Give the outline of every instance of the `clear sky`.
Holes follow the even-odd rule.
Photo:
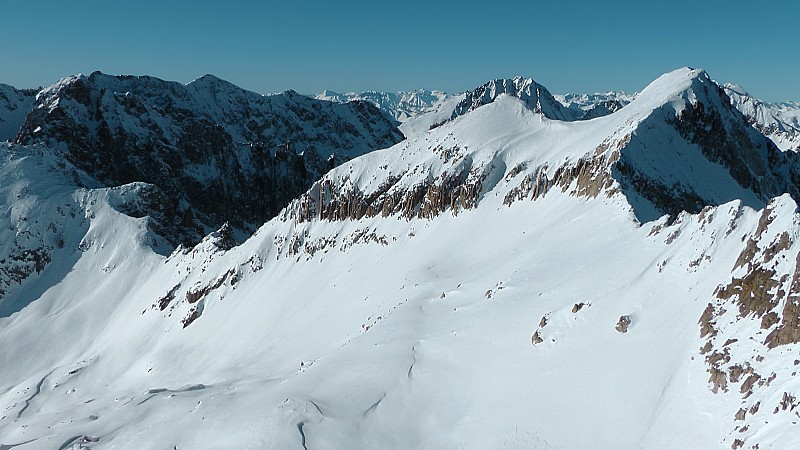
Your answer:
[[[208,72],[255,92],[266,93],[292,89],[302,93],[316,93],[326,88],[338,91],[437,89],[454,92],[471,89],[492,78],[521,75],[533,78],[556,93],[616,90],[637,91],[664,72],[686,65],[706,69],[716,81],[738,83],[752,94],[767,101],[800,100],[800,1],[686,0],[437,1],[399,0],[392,1],[310,0],[279,1],[137,0],[21,1],[12,0],[0,2],[0,82],[24,88],[50,84],[63,76],[100,70],[112,74],[145,74],[186,83]]]

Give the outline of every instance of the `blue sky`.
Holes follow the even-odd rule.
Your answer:
[[[436,89],[459,93],[496,77],[530,76],[556,93],[616,90],[637,91],[664,72],[683,66],[704,67],[717,81],[738,83],[756,96],[769,101],[800,100],[800,59],[797,30],[800,23],[800,1],[773,0],[764,8],[751,1],[512,1],[423,1],[361,2],[345,0],[246,1],[94,0],[71,1],[3,1],[0,33],[0,82],[26,88],[49,84],[66,75],[97,70],[114,74],[146,74],[186,83],[209,72],[245,88],[264,93],[292,89],[302,93],[315,93],[327,88],[338,91]]]

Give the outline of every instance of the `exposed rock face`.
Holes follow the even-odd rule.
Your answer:
[[[705,342],[699,350],[707,366],[709,387],[712,392],[729,396],[740,396],[742,405],[732,416],[733,422],[740,422],[734,431],[747,448],[755,448],[754,443],[759,442],[757,430],[770,420],[769,409],[774,414],[795,417],[791,407],[786,400],[795,394],[780,390],[795,377],[796,373],[788,364],[779,361],[790,361],[793,354],[792,345],[800,342],[800,322],[798,314],[800,259],[795,235],[798,219],[795,203],[787,194],[771,200],[758,214],[750,211],[746,226],[738,225],[746,230],[741,237],[741,252],[731,260],[730,276],[718,285],[699,320],[699,335]],[[741,209],[732,208],[724,220],[730,223],[743,221]],[[700,222],[707,221],[718,212],[704,208],[704,217]],[[767,402],[769,408],[760,408],[762,402]]]
[[[398,215],[409,219],[415,217],[430,219],[445,211],[451,211],[455,216],[460,210],[474,208],[477,204],[479,195],[484,189],[483,183],[495,167],[489,166],[473,167],[471,162],[467,157],[451,172],[446,172],[408,188],[397,185],[401,177],[389,177],[376,191],[365,194],[345,178],[334,181],[326,178],[314,184],[309,192],[300,197],[296,210],[297,220],[301,222],[313,219],[336,220],[357,220],[363,217]]]
[[[625,315],[619,317],[619,319],[615,327],[616,331],[623,334],[628,332],[629,327],[632,323],[630,317],[631,316]]]
[[[733,275],[729,284],[718,287],[716,295],[720,300],[734,301],[738,309],[739,317],[750,317],[759,321],[761,329],[770,330],[763,342],[769,348],[800,342],[800,255],[796,255],[793,269],[788,274],[782,267],[782,261],[791,250],[795,243],[788,233],[771,226],[778,209],[783,208],[777,199],[764,208],[755,231],[747,240],[746,244],[735,264],[734,274],[744,272],[740,275]]]
[[[769,199],[788,192],[795,200],[800,199],[800,156],[792,152],[781,152],[769,139],[751,129],[746,118],[732,106],[723,89],[703,73],[693,80],[685,106],[677,111],[670,105],[662,106],[638,126],[629,143],[622,149],[619,161],[614,167],[614,177],[620,182],[623,193],[631,200],[638,196],[645,197],[661,214],[665,213],[674,217],[682,211],[698,214],[706,205],[717,205],[739,198],[749,206],[759,209],[764,207]],[[696,173],[717,171],[720,166],[730,176],[715,175],[723,182],[715,187],[701,179],[684,175],[687,168]],[[655,151],[647,146],[654,140],[670,143]],[[652,220],[658,217],[634,211],[642,221]],[[691,147],[700,148],[701,159]]]
[[[152,184],[157,195],[144,205],[146,212],[162,211],[165,217],[158,222],[173,243],[198,241],[201,236],[228,221],[237,230],[249,232],[273,216],[333,166],[349,158],[397,143],[403,137],[391,120],[373,106],[363,102],[339,104],[311,99],[290,91],[274,96],[263,96],[244,90],[211,76],[205,76],[185,86],[150,77],[110,76],[96,72],[88,77],[70,77],[38,93],[35,105],[16,136],[16,141],[23,144],[44,143],[61,151],[67,160],[108,186],[138,181]]]
[[[79,173],[70,165],[47,153],[45,149],[38,146],[26,147],[6,143],[1,145],[3,163],[0,167],[0,203],[4,212],[0,217],[0,318],[9,316],[23,308],[32,298],[19,295],[19,289],[28,280],[46,272],[52,261],[59,260],[64,263],[70,260],[89,246],[89,240],[80,239],[86,234],[95,206],[87,197],[87,191],[76,191],[75,184],[79,182],[91,185],[91,180]],[[127,204],[125,190],[132,193],[140,186],[129,186],[124,188],[108,191],[108,198],[120,209]],[[62,276],[51,272],[50,277]]]

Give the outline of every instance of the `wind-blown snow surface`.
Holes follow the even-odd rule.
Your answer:
[[[619,112],[587,122],[559,122],[534,113],[521,101],[506,94],[413,140],[356,159],[336,169],[243,244],[226,251],[220,234],[212,234],[196,247],[161,256],[148,247],[141,221],[117,212],[118,195],[111,189],[62,189],[29,201],[72,200],[82,205],[77,227],[65,227],[63,253],[38,279],[61,273],[36,300],[0,321],[0,442],[7,448],[310,448],[729,448],[733,445],[790,448],[798,444],[794,393],[800,383],[791,373],[799,347],[790,341],[771,348],[764,335],[791,324],[791,314],[776,314],[775,322],[761,330],[759,314],[737,307],[747,296],[725,296],[759,267],[781,280],[773,311],[793,305],[799,228],[793,200],[787,194],[769,201],[731,181],[727,171],[700,157],[702,149],[655,125],[701,101],[710,109],[721,99],[707,95],[710,81],[703,72],[685,69],[663,76]],[[650,197],[626,195],[616,171],[569,178],[555,167],[632,149],[641,153],[656,135],[674,140],[666,149],[694,158],[687,167],[704,170],[717,182],[689,181],[687,185],[717,206],[644,224],[636,220]],[[45,156],[10,156],[20,179],[34,180],[49,163]],[[458,196],[443,201],[436,195],[449,192],[446,174],[466,169]],[[345,199],[356,191],[382,208],[367,214]],[[519,195],[527,175],[538,173],[550,181]],[[628,162],[646,176],[649,156]],[[432,179],[444,187],[413,194]],[[745,375],[729,373],[728,364],[739,364]]]

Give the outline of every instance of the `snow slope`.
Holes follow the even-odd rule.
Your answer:
[[[793,167],[729,105],[705,72],[686,68],[664,75],[616,113],[586,122],[550,120],[519,99],[506,93],[420,136],[355,159],[330,172],[240,246],[231,247],[226,230],[213,233],[196,246],[160,256],[144,233],[143,220],[120,213],[119,203],[133,187],[77,189],[67,181],[51,195],[29,200],[32,204],[73,200],[81,205],[58,256],[37,278],[46,288],[25,307],[0,318],[0,444],[16,448],[536,448],[792,448],[797,446],[795,360],[798,356],[798,221],[795,187],[781,171]],[[34,186],[49,158],[19,151],[7,173]],[[754,173],[741,171],[740,158],[747,158]]]

